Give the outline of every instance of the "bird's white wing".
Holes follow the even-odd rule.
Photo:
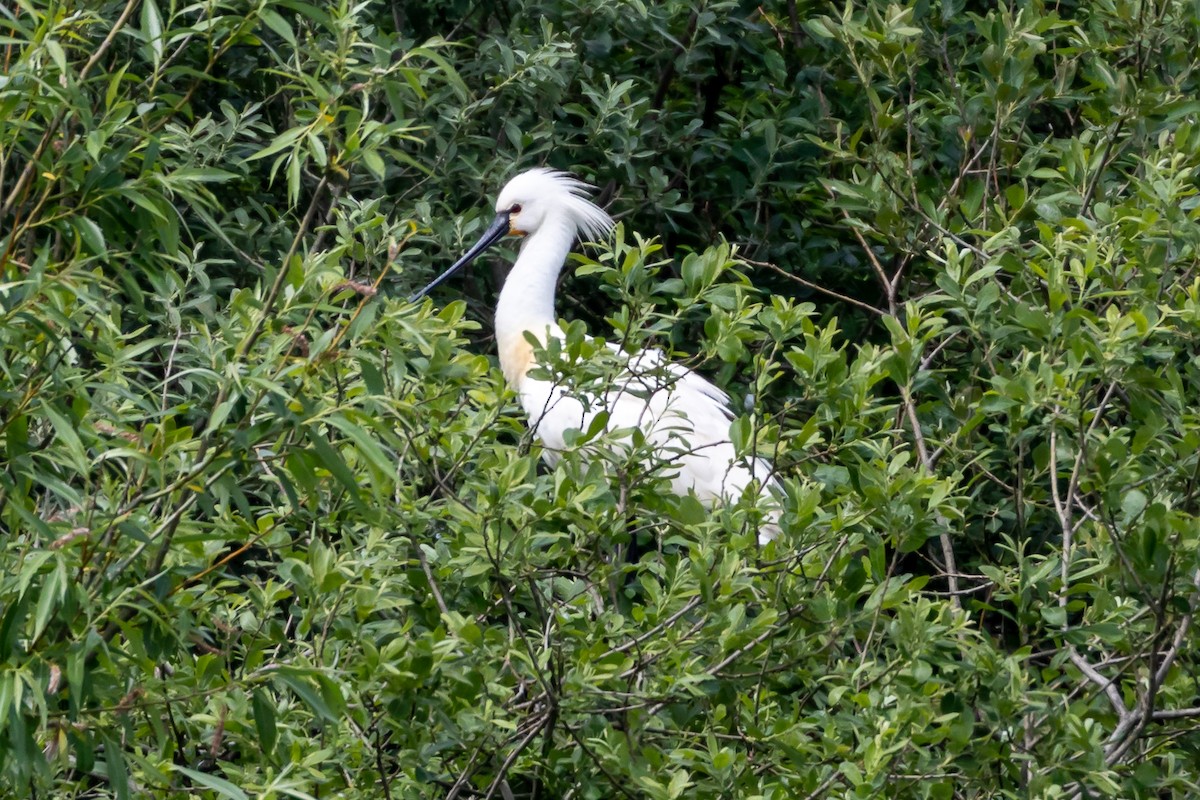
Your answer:
[[[611,431],[641,429],[666,473],[671,476],[673,491],[682,496],[692,491],[705,503],[738,498],[756,479],[760,487],[778,489],[768,462],[761,458],[739,459],[730,439],[729,426],[734,417],[728,394],[695,372],[668,360],[660,350],[648,349],[627,359],[602,396],[577,397],[553,382],[525,378],[520,387],[522,403],[543,446],[546,459],[553,465],[565,446],[564,433],[570,429],[588,430],[597,413],[608,411],[607,429]],[[779,533],[776,508],[759,537],[766,542]]]
[[[732,420],[734,415],[730,409],[730,399],[727,393],[697,373],[680,364],[668,360],[662,351],[654,348],[648,348],[628,358],[626,369],[619,379],[629,385],[638,386],[643,389],[694,394],[698,398],[703,398],[721,409],[727,420]],[[610,349],[619,353],[615,345],[609,344]]]

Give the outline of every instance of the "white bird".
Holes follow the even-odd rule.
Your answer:
[[[577,236],[598,242],[609,234],[615,224],[610,216],[586,197],[590,186],[563,172],[538,167],[513,177],[502,190],[495,206],[496,216],[476,244],[445,272],[409,299],[417,300],[507,235],[523,237],[518,257],[501,290],[494,320],[500,364],[505,378],[515,390],[543,449],[544,458],[553,465],[566,445],[565,434],[570,429],[588,430],[597,413],[608,411],[607,431],[641,429],[656,459],[672,472],[672,490],[681,497],[692,491],[705,504],[736,499],[756,485],[768,515],[758,534],[763,545],[779,535],[779,507],[774,494],[779,488],[768,462],[761,458],[738,459],[728,429],[734,416],[726,393],[696,373],[667,359],[661,351],[649,348],[627,359],[623,369],[602,396],[578,397],[558,383],[529,376],[538,352],[526,337],[527,333],[544,347],[551,337],[563,338],[554,310],[556,281]]]

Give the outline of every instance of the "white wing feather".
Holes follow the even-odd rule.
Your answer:
[[[629,359],[600,404],[596,398],[579,399],[552,382],[525,377],[520,386],[520,400],[544,449],[544,456],[551,465],[557,462],[560,451],[566,447],[564,433],[571,429],[588,430],[594,417],[603,409],[609,413],[606,430],[641,429],[656,453],[672,472],[672,490],[681,496],[693,492],[707,504],[740,497],[756,479],[763,489],[762,499],[770,503],[769,520],[760,531],[759,540],[764,544],[779,535],[779,509],[772,492],[779,489],[768,462],[761,458],[739,459],[728,434],[733,415],[728,394],[696,373],[667,359],[660,350],[648,349]]]

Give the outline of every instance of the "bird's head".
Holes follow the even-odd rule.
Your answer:
[[[593,241],[602,238],[613,228],[613,220],[607,213],[587,199],[591,186],[565,172],[543,168],[536,168],[524,172],[511,179],[502,190],[497,200],[495,208],[498,217],[506,215],[509,226],[508,234],[521,236],[535,233],[545,225],[552,222],[571,227],[582,238]]]
[[[607,213],[588,199],[590,186],[565,172],[544,168],[535,168],[519,174],[511,179],[501,191],[495,206],[496,215],[475,245],[443,273],[411,297],[410,302],[421,298],[436,286],[473,261],[491,246],[507,235],[532,236],[540,230],[552,227],[589,240],[605,238],[615,223]]]

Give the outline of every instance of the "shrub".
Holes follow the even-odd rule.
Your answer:
[[[13,793],[33,796],[376,797],[1183,797],[1195,791],[1199,475],[1200,163],[1195,4],[783,3],[346,3],[323,6],[292,0],[87,3],[22,1],[0,12],[0,369],[4,570],[0,574],[0,772]],[[417,306],[403,300],[481,229],[492,194],[515,169],[545,162],[595,181],[623,223],[614,241],[574,258],[562,287],[565,341],[543,355],[544,367],[581,386],[603,384],[613,368],[599,341],[659,347],[731,390],[736,444],[772,457],[786,489],[785,537],[760,549],[757,510],[742,502],[712,511],[663,491],[664,476],[637,459],[567,457],[547,468],[490,356],[488,311],[501,270],[465,279]]]

